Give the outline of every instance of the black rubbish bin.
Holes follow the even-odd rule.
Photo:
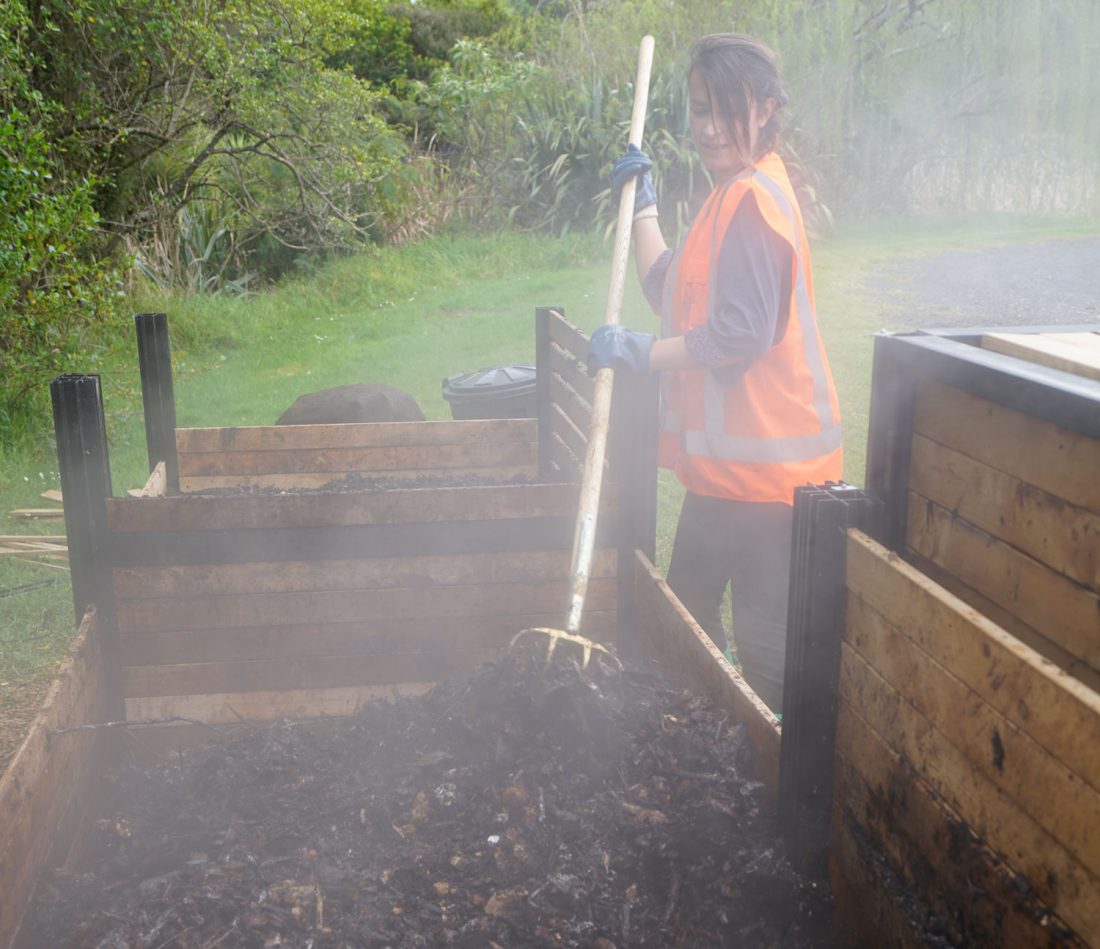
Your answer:
[[[453,420],[535,417],[537,413],[536,400],[536,371],[534,366],[514,364],[481,369],[474,372],[453,374],[443,379],[442,394],[450,405]]]

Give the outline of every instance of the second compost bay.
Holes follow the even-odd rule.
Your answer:
[[[646,671],[619,669],[597,656],[582,670],[577,649],[562,643],[547,668],[545,644],[532,638],[467,679],[447,681],[423,696],[372,705],[323,732],[286,723],[240,728],[235,735],[150,768],[122,768],[111,775],[110,809],[94,830],[86,868],[53,883],[39,902],[35,938],[56,946],[393,946],[519,947],[524,946],[830,946],[828,900],[819,887],[795,875],[786,862],[751,768],[742,730],[713,708]]]

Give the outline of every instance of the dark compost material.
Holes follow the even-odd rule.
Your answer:
[[[424,696],[377,703],[321,732],[285,722],[238,729],[242,733],[150,768],[127,767],[111,774],[112,812],[97,823],[85,868],[48,886],[38,905],[34,945],[117,947],[420,947],[831,946],[829,901],[821,887],[797,876],[786,863],[751,769],[742,728],[700,700],[646,671],[617,669],[598,656],[582,670],[577,649],[562,643],[547,667],[545,645],[532,637],[468,678],[443,683]]]

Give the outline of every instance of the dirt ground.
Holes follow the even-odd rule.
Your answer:
[[[1055,240],[947,253],[901,261],[871,276],[866,289],[880,297],[905,328],[936,328],[978,326],[1021,326],[1073,325],[1100,322],[1100,238]]]

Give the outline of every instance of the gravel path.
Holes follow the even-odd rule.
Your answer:
[[[914,328],[952,327],[978,325],[1000,325],[1009,326],[1100,323],[1100,237],[1048,241],[968,251],[959,251],[912,259],[885,268],[870,279],[868,289],[889,299],[906,327]]]

